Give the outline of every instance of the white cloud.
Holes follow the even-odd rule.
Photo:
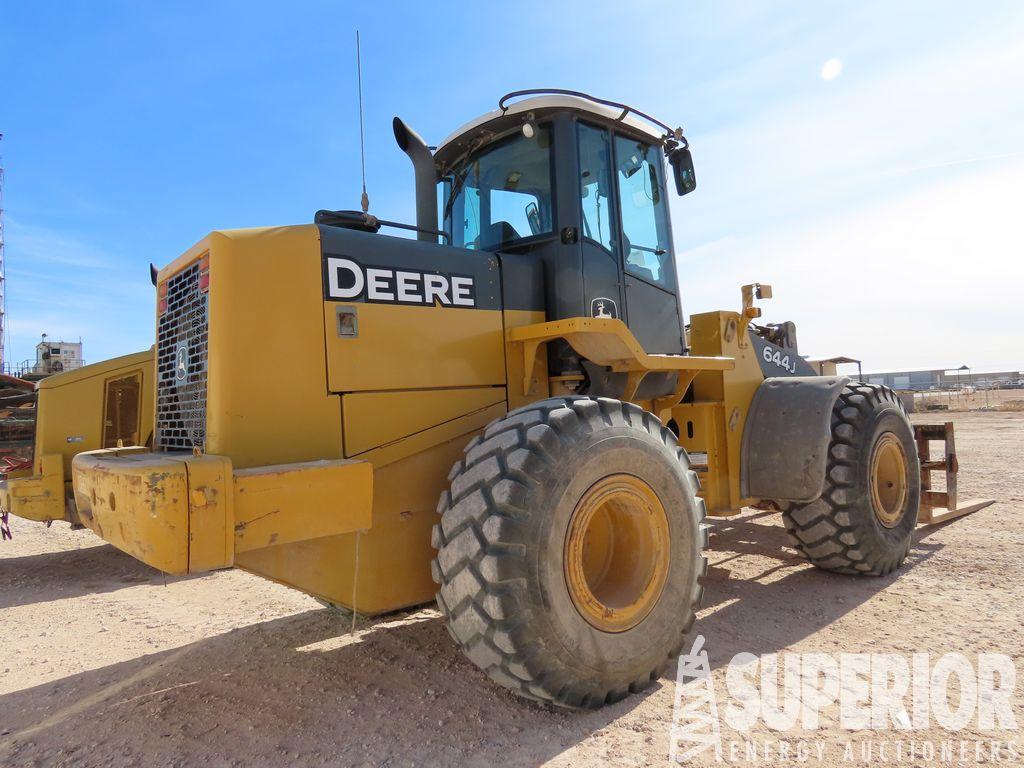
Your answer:
[[[80,240],[49,228],[23,225],[16,219],[8,217],[6,224],[8,261],[13,257],[20,263],[35,266],[40,264],[61,265],[90,269],[113,269],[116,265],[115,259],[105,251]]]
[[[153,342],[153,293],[144,268],[134,265],[125,270],[125,260],[82,239],[43,227],[27,226],[13,220],[7,227],[6,273],[7,313],[5,319],[7,338],[6,361],[17,363],[34,357],[34,348],[42,333],[69,340],[83,339],[86,360],[92,362],[146,348]]]
[[[1019,215],[1019,203],[1024,197],[1024,161],[940,182],[891,201],[869,205],[828,219],[804,222],[801,226],[772,227],[742,236],[725,238],[682,253],[680,263],[687,312],[738,307],[740,284],[756,281],[773,283],[775,299],[765,303],[765,321],[796,320],[801,353],[814,355],[845,354],[864,359],[866,369],[971,365],[975,370],[1024,367],[1024,352],[1017,321],[1018,294],[1024,279],[1024,224]],[[694,264],[713,264],[713,270],[690,270]]]
[[[765,305],[768,318],[797,320],[802,353],[862,356],[871,368],[970,364],[977,369],[1024,366],[1024,349],[1010,313],[1024,274],[1024,240],[1018,208],[1024,196],[1024,133],[1024,43],[1004,29],[1000,35],[947,47],[868,78],[854,78],[852,71],[832,88],[811,90],[713,134],[691,137],[700,185],[696,193],[673,203],[684,308],[688,312],[738,307],[738,285],[759,280],[774,284],[776,299]]]
[[[844,77],[841,87],[814,90],[803,97],[775,103],[772,107],[712,134],[690,136],[698,169],[699,192],[679,204],[678,219],[688,221],[690,236],[700,240],[717,238],[725,231],[745,231],[770,221],[808,215],[816,207],[841,208],[865,198],[891,195],[902,184],[915,181],[909,175],[923,166],[967,160],[979,155],[1002,154],[1024,150],[1024,135],[1017,129],[1024,119],[1024,42],[983,40],[961,49],[946,49],[865,80]]]

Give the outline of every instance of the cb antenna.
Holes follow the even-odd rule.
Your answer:
[[[361,68],[360,33],[356,29],[357,65],[357,78],[359,110],[360,146],[362,183],[361,206],[363,214],[368,214],[369,204],[369,199],[366,188],[365,157],[365,146]]]

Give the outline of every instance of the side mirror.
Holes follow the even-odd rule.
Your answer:
[[[669,152],[668,159],[672,168],[677,192],[680,196],[696,190],[696,178],[691,154],[688,148],[679,147]]]

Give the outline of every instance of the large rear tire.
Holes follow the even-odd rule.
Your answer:
[[[433,545],[439,550],[433,566],[438,605],[448,621],[449,632],[469,658],[494,681],[527,697],[568,707],[597,707],[649,686],[680,652],[703,595],[699,578],[706,570],[703,501],[696,497],[697,479],[673,434],[654,416],[634,405],[610,399],[578,397],[545,400],[514,411],[489,425],[482,436],[471,441],[450,474],[451,489],[439,499],[440,523],[433,528]]]
[[[831,418],[831,437],[823,494],[812,503],[789,505],[783,509],[783,519],[795,547],[815,565],[826,570],[850,574],[886,575],[900,566],[908,554],[920,502],[920,473],[913,430],[902,404],[892,390],[882,386],[854,382],[845,386],[834,405]]]

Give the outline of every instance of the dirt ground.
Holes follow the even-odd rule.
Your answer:
[[[596,712],[556,712],[515,698],[487,681],[455,648],[435,611],[427,608],[362,624],[350,635],[351,618],[296,592],[235,570],[191,578],[168,579],[85,533],[13,520],[14,541],[0,543],[0,766],[321,766],[667,764],[674,695],[674,673],[650,690]],[[999,503],[973,516],[930,529],[919,529],[907,564],[892,578],[854,578],[827,574],[807,565],[788,548],[778,514],[753,511],[713,524],[705,605],[696,628],[706,639],[716,689],[724,685],[725,664],[738,652],[923,652],[1004,653],[1019,661],[1024,651],[1024,465],[1024,412],[950,413],[957,430],[961,497],[993,496]],[[903,759],[901,765],[975,764],[974,739],[1016,739],[1016,733],[988,734],[973,726],[953,735],[936,726],[920,732],[844,731],[834,724],[813,732],[775,733],[760,725],[744,735],[723,726],[722,739],[771,744],[799,740],[826,750],[805,764],[860,765],[864,741],[966,739],[972,743],[966,758],[947,762]],[[772,753],[749,762],[741,753],[740,765],[782,765],[794,762]],[[1016,759],[1000,752],[1002,765],[1024,764],[1024,745],[1019,738]],[[1024,722],[1020,684],[1011,704],[1018,722]],[[713,753],[705,753],[688,764],[714,764]],[[843,751],[849,741],[857,745],[853,761]],[[934,420],[938,414],[919,414],[915,420]]]

